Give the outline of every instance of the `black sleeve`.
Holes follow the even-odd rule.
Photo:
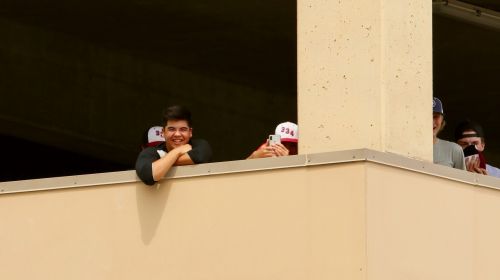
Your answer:
[[[137,158],[135,166],[137,175],[145,184],[150,185],[154,185],[155,182],[153,178],[152,169],[152,163],[160,158],[156,148],[150,147],[141,151]]]
[[[197,164],[200,163],[206,163],[211,161],[212,155],[212,150],[209,144],[206,140],[200,139],[193,139],[191,140],[192,150],[188,152],[188,154],[193,162]]]

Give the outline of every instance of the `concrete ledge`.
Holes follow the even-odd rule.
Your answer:
[[[500,189],[500,179],[455,169],[419,160],[411,159],[397,154],[387,153],[366,149],[351,150],[341,151],[273,158],[220,162],[178,167],[173,167],[165,177],[165,179],[206,176],[279,169],[309,166],[357,162],[370,162],[407,170],[478,186],[496,189]],[[4,182],[0,183],[0,194],[71,188],[77,187],[96,186],[134,182],[140,182],[133,170],[127,171],[92,174],[18,181]]]

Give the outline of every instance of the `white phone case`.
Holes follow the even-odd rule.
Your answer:
[[[269,135],[269,145],[280,143],[281,143],[281,136],[279,135]]]

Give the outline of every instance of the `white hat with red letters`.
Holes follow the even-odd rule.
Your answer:
[[[148,130],[147,137],[147,142],[148,140],[147,146],[149,147],[158,145],[160,143],[165,142],[165,139],[163,135],[163,128],[160,126],[153,126]]]
[[[280,124],[276,127],[275,133],[276,135],[280,135],[281,139],[281,142],[293,142],[297,143],[298,141],[298,127],[295,123],[289,122],[285,122]]]

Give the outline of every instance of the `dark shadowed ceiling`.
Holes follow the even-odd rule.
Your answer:
[[[263,1],[236,1],[218,0],[206,1],[120,0],[70,0],[66,1],[50,0],[3,0],[0,4],[0,16],[65,33],[114,49],[122,49],[134,55],[147,58],[180,68],[238,83],[250,84],[255,87],[269,88],[277,92],[296,94],[295,84],[288,81],[296,76],[296,27],[296,7],[294,1],[275,0]]]
[[[460,0],[463,2],[481,7],[492,10],[496,11],[500,11],[500,2],[496,0]]]

